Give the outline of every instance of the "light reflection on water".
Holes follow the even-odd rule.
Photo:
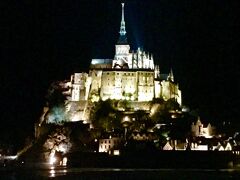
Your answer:
[[[53,170],[50,170],[50,177],[55,177],[55,170],[51,169]]]
[[[0,171],[0,179],[60,179],[105,179],[103,180],[110,179],[125,179],[123,180],[130,179],[185,179],[212,179],[240,179],[240,169],[180,169],[137,169],[131,168],[127,169],[111,168],[65,168],[50,167],[47,169],[20,169],[15,171],[9,172],[5,172],[2,177],[3,171]]]
[[[158,177],[161,177],[161,179],[170,179],[175,177],[175,178],[179,179],[192,178],[197,179],[200,177],[204,177],[205,179],[220,178],[240,178],[240,169],[217,169],[219,170],[213,169],[129,169],[107,168],[71,168],[69,169],[57,169],[53,170],[53,169],[49,171],[48,177],[58,177],[63,176],[70,179],[74,177],[78,177],[96,179],[94,178],[100,179],[104,177],[106,177],[103,179],[111,179],[111,177],[123,178],[127,178],[128,179],[129,177],[133,178],[135,177],[139,179],[143,179],[150,178],[154,179]]]
[[[50,177],[63,176],[67,175],[68,172],[66,168],[62,169],[63,168],[58,169],[60,168],[56,168],[52,166],[51,168],[50,166],[49,175],[48,176]]]

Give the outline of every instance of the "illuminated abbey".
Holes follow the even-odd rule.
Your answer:
[[[174,76],[172,70],[167,74],[160,74],[160,67],[154,63],[153,55],[144,51],[139,48],[135,51],[131,50],[130,46],[127,41],[124,17],[124,3],[122,3],[122,15],[119,34],[119,38],[115,46],[115,56],[111,59],[92,59],[90,67],[89,73],[81,72],[83,73],[76,73],[72,75],[70,81],[62,84],[62,85],[69,89],[64,93],[69,95],[68,102],[69,100],[68,110],[73,112],[72,108],[78,104],[79,108],[74,108],[76,113],[72,116],[72,121],[83,120],[88,120],[86,113],[88,107],[89,101],[93,102],[95,101],[111,99],[120,100],[126,100],[133,103],[150,102],[156,98],[160,98],[167,100],[173,97],[181,106],[182,102],[181,97],[181,92],[178,85],[174,80]],[[141,107],[137,108],[141,110]]]

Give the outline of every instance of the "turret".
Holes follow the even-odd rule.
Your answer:
[[[155,75],[155,78],[159,78],[160,74],[160,72],[159,65],[155,65],[154,71]]]
[[[173,82],[174,82],[174,77],[172,69],[171,69],[169,74],[168,79]]]

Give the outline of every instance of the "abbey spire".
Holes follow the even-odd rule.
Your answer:
[[[124,13],[124,3],[122,3],[122,13],[121,22],[119,34],[120,34],[118,42],[118,44],[127,44],[126,30],[125,26]]]

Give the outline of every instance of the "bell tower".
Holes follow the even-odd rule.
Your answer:
[[[122,3],[122,12],[120,28],[119,35],[120,33],[119,38],[117,44],[115,46],[115,55],[112,66],[114,67],[112,68],[121,68],[128,67],[129,65],[129,56],[130,46],[128,44],[127,40],[125,24],[124,15],[124,3]]]

